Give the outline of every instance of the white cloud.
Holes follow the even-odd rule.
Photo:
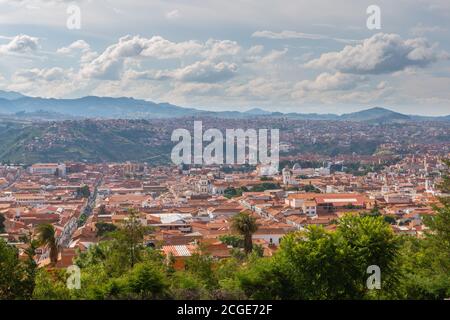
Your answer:
[[[237,42],[226,40],[218,40],[210,39],[203,44],[197,41],[192,40],[178,43],[167,40],[159,36],[155,36],[151,38],[146,38],[138,36],[127,36],[119,39],[119,42],[110,46],[101,54],[87,65],[83,66],[82,75],[88,78],[112,79],[118,79],[124,67],[124,63],[126,59],[151,58],[159,60],[166,59],[180,59],[188,57],[205,57],[210,61],[229,56],[237,55],[241,49]],[[206,69],[222,75],[230,75],[234,65],[205,63],[197,63],[192,66],[185,68],[184,72],[194,72],[192,68],[204,70],[204,74],[208,73]],[[185,78],[181,76],[177,78]]]
[[[183,81],[196,82],[203,82],[212,83],[227,80],[235,76],[237,72],[237,65],[233,63],[224,62],[214,63],[210,61],[205,61],[201,62],[197,62],[184,68],[174,71],[173,75],[175,79]]]
[[[168,70],[146,71],[141,72],[137,71],[128,71],[126,77],[133,80],[168,80],[170,79],[185,82],[195,82],[212,83],[224,81],[230,79],[236,75],[238,67],[233,63],[223,62],[215,63],[211,61],[199,61],[185,67],[173,70]]]
[[[264,38],[280,40],[293,39],[297,39],[320,40],[332,40],[344,43],[358,42],[358,40],[336,38],[324,35],[318,34],[314,34],[299,32],[298,31],[284,30],[280,32],[276,32],[264,30],[265,31],[257,31],[252,34],[252,37]]]
[[[172,20],[178,19],[181,15],[180,16],[180,11],[177,9],[173,9],[175,10],[172,10],[166,13],[166,17],[167,19]]]
[[[9,43],[0,46],[0,53],[6,54],[11,53],[27,53],[35,51],[39,48],[39,38],[30,36],[21,34],[11,38]]]
[[[360,104],[381,103],[393,92],[392,88],[388,86],[386,82],[381,82],[374,86],[370,83],[366,77],[355,75],[338,73],[334,74],[323,73],[313,80],[305,80],[298,83],[295,87],[292,93],[292,98],[297,99],[303,103],[307,103],[333,105],[340,103],[351,104],[359,103]]]
[[[269,53],[261,58],[259,61],[260,64],[271,64],[285,56],[288,51],[288,49],[286,48],[282,50],[273,50]]]
[[[78,40],[66,47],[59,48],[57,51],[57,53],[64,54],[72,54],[75,52],[82,51],[80,52],[85,52],[90,50],[90,46],[86,41],[82,40]]]
[[[94,60],[98,55],[98,53],[94,51],[92,51],[90,46],[86,41],[82,40],[78,40],[66,47],[59,48],[57,51],[58,54],[73,56],[77,54],[81,54],[80,61],[82,65],[84,65]]]
[[[365,80],[364,76],[359,76],[338,72],[334,74],[327,73],[323,73],[319,75],[313,80],[304,80],[300,82],[295,86],[297,90],[304,91],[317,91],[321,92],[325,91],[344,90],[349,90],[355,88],[360,82]]]
[[[361,44],[354,46],[345,46],[343,50],[338,52],[331,52],[323,54],[319,58],[306,63],[305,67],[334,69],[342,72],[360,74],[377,74],[390,73],[402,70],[408,67],[424,67],[436,61],[443,59],[448,59],[448,53],[438,50],[436,45],[430,45],[425,39],[421,38],[403,40],[399,35],[378,33],[369,38],[364,40]]]
[[[189,55],[201,53],[202,45],[194,41],[190,41],[175,43],[167,40],[159,36],[155,36],[151,38],[146,38],[138,36],[129,36],[129,35],[119,39],[118,43],[110,46],[101,54],[90,63],[84,66],[82,70],[82,75],[89,78],[112,79],[119,79],[125,59],[129,58],[148,57],[159,59],[165,59],[178,58]]]
[[[231,56],[239,54],[241,52],[241,48],[237,42],[229,40],[221,40],[209,39],[204,46],[204,51],[202,55],[210,59],[214,59],[226,56]]]
[[[34,68],[26,70],[21,70],[17,71],[12,75],[12,79],[7,87],[9,90],[16,91],[32,96],[49,97],[55,97],[57,98],[65,96],[83,88],[86,84],[79,81],[76,74],[73,69],[65,69],[58,67],[51,68]]]
[[[66,70],[58,67],[54,67],[47,69],[41,69],[35,68],[27,70],[21,70],[14,73],[13,77],[17,79],[27,80],[34,81],[38,81],[42,80],[47,82],[68,79],[70,77]]]

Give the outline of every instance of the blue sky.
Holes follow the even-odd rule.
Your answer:
[[[344,113],[381,105],[405,113],[431,115],[450,114],[450,0],[346,1],[318,0],[311,1],[297,0],[207,0],[123,1],[114,0],[76,1],[54,0],[0,0],[0,89],[18,91],[31,96],[54,97],[78,97],[86,95],[127,96],[210,110],[242,110],[258,107],[271,111],[295,112]],[[374,4],[381,8],[381,30],[368,30],[366,8]],[[75,3],[81,10],[81,29],[75,30],[67,29],[68,7]]]

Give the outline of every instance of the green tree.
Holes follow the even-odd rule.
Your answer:
[[[127,287],[131,293],[135,294],[142,299],[148,299],[163,298],[168,287],[168,283],[166,277],[164,273],[160,268],[153,264],[148,262],[140,263],[135,265],[133,269],[126,275],[126,279]]]
[[[293,232],[284,236],[279,249],[271,259],[257,258],[237,274],[241,287],[248,297],[259,299],[358,299],[390,297],[393,293],[398,276],[396,267],[398,259],[398,240],[389,227],[382,218],[346,216],[341,220],[335,232],[327,231],[323,227],[311,226],[304,231]],[[386,291],[382,296],[376,295],[366,288],[367,268],[371,265],[378,265],[382,271],[382,288]]]
[[[393,232],[389,224],[385,222],[382,216],[370,217],[372,216],[360,217],[351,215],[347,215],[339,220],[337,231],[337,236],[342,238],[346,246],[350,248],[354,258],[352,264],[354,267],[355,272],[354,276],[358,283],[364,283],[364,286],[360,287],[364,296],[377,291],[368,291],[365,285],[365,281],[367,278],[367,268],[372,265],[378,266],[382,273],[382,293],[386,295],[395,295],[400,279],[400,275],[399,271],[400,267],[400,240]]]
[[[238,284],[238,288],[242,291],[245,296],[251,299],[264,300],[289,298],[292,299],[294,290],[288,277],[288,273],[280,268],[281,265],[278,260],[273,258],[271,259],[259,259],[250,261],[239,270],[236,273],[236,280]]]
[[[66,284],[67,276],[64,270],[57,270],[55,269],[50,272],[44,269],[41,269],[37,272],[35,286],[33,294],[33,299],[40,300],[66,300],[71,299],[71,293]]]
[[[268,182],[264,182],[264,183],[256,185],[252,188],[252,191],[257,192],[261,192],[266,190],[270,190],[279,189],[281,188],[279,184]]]
[[[186,271],[196,277],[202,282],[203,282],[206,288],[211,289],[217,286],[217,280],[215,276],[213,268],[214,266],[214,262],[211,256],[207,254],[203,254],[200,252],[194,252],[186,261]]]
[[[175,299],[184,300],[191,300],[208,299],[210,298],[209,291],[207,288],[205,283],[195,275],[185,271],[176,271],[171,277],[171,283],[170,290],[171,294]]]
[[[17,299],[20,295],[20,291],[21,287],[20,282],[21,277],[20,266],[20,262],[18,258],[18,253],[17,249],[13,247],[8,245],[3,239],[0,239],[0,300],[9,299]]]
[[[251,252],[253,248],[252,235],[257,231],[258,227],[256,222],[256,218],[245,212],[241,212],[233,217],[231,226],[233,230],[243,236],[244,240],[244,249],[247,254]]]
[[[102,237],[107,234],[116,230],[117,230],[117,228],[114,224],[101,222],[99,222],[95,224],[97,231],[96,233],[97,237]]]
[[[82,198],[87,198],[89,197],[91,193],[89,187],[90,186],[85,185],[81,187],[78,187],[76,190],[77,197]]]
[[[36,262],[34,258],[37,246],[36,242],[30,237],[26,237],[26,242],[28,242],[28,246],[25,250],[26,259],[23,263],[24,276],[22,281],[23,283],[23,295],[25,299],[31,299],[34,292],[36,275],[38,271],[38,267]]]
[[[5,218],[3,214],[0,214],[0,233],[5,233],[5,228],[4,221],[5,223]]]
[[[35,276],[37,268],[33,258],[34,253],[34,249],[26,249],[27,259],[22,262],[19,258],[18,250],[14,247],[9,245],[2,239],[0,239],[0,300],[7,299],[30,299],[34,290]]]
[[[130,209],[127,217],[117,230],[111,233],[110,234],[113,239],[112,251],[115,251],[115,257],[119,260],[115,263],[124,264],[131,268],[133,268],[136,263],[141,261],[141,254],[144,248],[143,243],[144,237],[151,229],[143,226],[139,219],[138,211]]]
[[[321,193],[321,191],[311,184],[307,184],[309,185],[305,185],[301,187],[302,190],[309,193]]]
[[[52,266],[56,265],[58,258],[58,248],[54,226],[50,224],[42,224],[37,226],[37,242],[39,245],[48,247],[49,251],[49,256]]]
[[[225,244],[233,247],[234,248],[243,248],[244,246],[243,236],[231,235],[221,235],[220,237],[219,235],[219,240]]]
[[[105,260],[112,254],[111,243],[112,242],[104,241],[94,245],[90,246],[87,250],[83,252],[79,252],[75,259],[74,258],[74,263],[81,268],[86,268],[90,266],[100,264],[104,264]]]

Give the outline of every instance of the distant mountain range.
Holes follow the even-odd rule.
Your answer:
[[[111,119],[144,119],[167,118],[197,116],[205,116],[229,118],[266,117],[284,117],[296,119],[313,120],[357,121],[384,122],[423,121],[427,120],[444,121],[450,121],[450,115],[437,117],[412,115],[406,115],[383,108],[377,107],[342,115],[309,113],[310,114],[270,112],[257,107],[244,112],[234,111],[227,111],[215,112],[177,106],[167,103],[156,103],[149,101],[123,97],[119,98],[90,96],[74,99],[61,99],[29,97],[16,92],[0,91],[0,117],[33,120],[58,120],[88,118]]]

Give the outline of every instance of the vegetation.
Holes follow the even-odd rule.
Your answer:
[[[98,213],[98,215],[104,215],[109,214],[108,210],[107,210],[105,205],[102,204],[99,208]]]
[[[30,299],[34,290],[35,281],[36,265],[33,259],[27,259],[24,261],[19,261],[18,250],[14,247],[10,246],[2,239],[0,239],[0,299]]]
[[[261,192],[266,190],[270,190],[279,189],[281,188],[279,184],[268,182],[264,182],[264,183],[253,186],[251,190],[253,192]]]
[[[95,121],[91,120],[74,121],[38,122],[21,124],[15,123],[4,123],[0,125],[0,159],[5,162],[30,164],[41,162],[48,162],[75,161],[82,162],[125,161],[132,160],[147,161],[151,159],[154,164],[165,164],[170,158],[170,154],[173,144],[170,140],[170,133],[162,133],[166,128],[156,127],[151,121],[143,120],[126,120],[128,124],[126,126],[114,120]],[[156,136],[160,141],[154,143]]]
[[[27,253],[28,259],[18,259],[18,250],[0,239],[0,299],[240,299],[442,299],[450,297],[450,202],[448,197],[443,197],[436,209],[436,215],[426,221],[429,230],[423,239],[395,235],[385,219],[374,211],[363,216],[346,215],[337,221],[336,231],[328,231],[322,227],[310,226],[305,230],[288,234],[282,239],[280,247],[272,257],[262,257],[260,250],[252,250],[251,236],[256,230],[256,223],[250,215],[241,212],[233,220],[233,229],[241,235],[221,237],[222,241],[237,248],[244,247],[246,254],[234,254],[231,258],[215,260],[202,249],[188,258],[184,270],[175,270],[173,257],[164,257],[160,251],[143,245],[144,235],[153,231],[141,226],[135,212],[131,211],[129,220],[108,235],[107,239],[79,254],[75,262],[81,269],[81,290],[69,290],[66,286],[67,274],[62,270],[37,269],[31,258],[34,254],[33,244]],[[366,284],[368,266],[379,266],[381,273],[381,289],[369,289]],[[39,227],[38,242],[54,247],[54,230],[47,225]],[[447,171],[441,189],[445,192],[450,191],[450,185]]]
[[[244,241],[242,236],[230,235],[221,235],[223,236],[219,236],[219,240],[224,243],[235,248],[243,248],[244,246]]]
[[[301,185],[300,190],[302,190],[309,193],[321,193],[321,191],[317,188],[311,184],[306,185],[302,186]]]
[[[89,187],[90,186],[85,185],[84,186],[77,188],[76,191],[77,197],[82,198],[89,198],[89,197],[91,193]]]
[[[2,213],[1,215],[0,213],[0,233],[4,233],[5,231],[5,226],[4,224],[5,218]]]
[[[112,232],[117,230],[117,228],[114,224],[101,222],[96,223],[97,234],[96,232],[97,237],[102,237]]]
[[[231,226],[234,231],[242,235],[244,244],[244,249],[246,254],[248,254],[252,251],[253,247],[252,240],[252,235],[257,231],[258,227],[256,223],[256,218],[245,212],[242,212],[233,217]]]
[[[435,242],[396,236],[381,216],[345,216],[339,221],[336,232],[327,231],[321,227],[312,226],[305,231],[292,233],[285,236],[278,251],[271,257],[262,257],[257,249],[243,256],[238,255],[218,261],[201,251],[191,256],[186,262],[186,270],[174,270],[172,259],[165,259],[159,250],[142,246],[142,227],[133,222],[114,231],[115,237],[102,242],[79,254],[75,262],[81,269],[81,290],[68,290],[66,284],[67,275],[62,271],[40,269],[35,275],[33,295],[25,296],[26,265],[18,260],[16,250],[0,240],[0,262],[2,270],[0,278],[0,298],[5,299],[128,299],[355,299],[440,299],[448,297],[450,285],[448,278],[448,264],[443,257],[449,252],[442,252],[441,257],[435,257],[436,252],[425,256],[423,250],[432,250]],[[372,265],[379,265],[382,275],[381,290],[369,290],[366,285],[367,268]],[[243,215],[238,220],[242,230],[255,230],[246,226],[251,223]],[[239,246],[240,237],[227,237],[229,242]]]
[[[55,230],[52,224],[42,224],[37,227],[37,240],[38,244],[44,246],[48,247],[49,252],[49,256],[52,266],[56,265],[58,257],[58,246],[56,241]]]
[[[230,198],[243,196],[242,195],[243,192],[247,192],[249,190],[245,187],[236,188],[232,187],[228,187],[230,188],[225,189],[224,194],[225,197]]]

